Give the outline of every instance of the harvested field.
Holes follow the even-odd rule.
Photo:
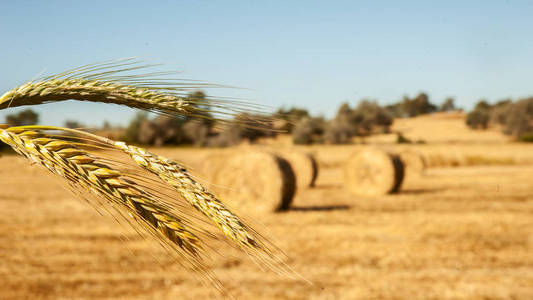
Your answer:
[[[223,247],[220,252],[230,251],[232,257],[215,257],[208,263],[218,274],[231,293],[240,299],[533,299],[533,166],[521,161],[533,152],[533,147],[525,145],[502,144],[502,153],[486,146],[489,155],[494,153],[522,163],[429,168],[424,176],[406,179],[399,194],[368,198],[354,196],[343,189],[341,164],[358,146],[317,146],[304,148],[316,152],[321,169],[315,188],[302,190],[295,196],[292,209],[284,213],[261,213],[248,216],[268,228],[267,232],[290,257],[289,265],[315,284],[310,286],[300,281],[295,281],[261,270],[244,256]],[[158,252],[127,230],[123,241],[123,231],[109,218],[99,216],[91,207],[62,188],[53,177],[28,164],[23,158],[8,155],[0,158],[0,209],[3,213],[0,223],[0,299],[208,299],[219,295],[215,289],[201,285],[197,279],[164,255],[152,256]],[[177,149],[166,148],[153,151],[184,161],[194,167],[201,163],[202,157],[221,150]],[[460,153],[471,153],[473,145],[452,145]],[[429,149],[445,146],[425,145]],[[158,260],[167,267],[158,267]]]

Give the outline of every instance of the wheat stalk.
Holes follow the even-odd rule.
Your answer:
[[[222,231],[222,233],[248,253],[251,254],[248,250],[252,250],[266,255],[268,261],[266,263],[272,266],[276,264],[279,259],[275,255],[277,248],[257,233],[234,213],[221,201],[213,194],[206,189],[189,174],[185,168],[178,163],[162,156],[150,152],[143,148],[127,144],[123,142],[115,141],[86,132],[78,130],[51,126],[23,126],[15,128],[16,130],[47,131],[45,130],[63,131],[67,133],[83,137],[90,141],[91,140],[102,143],[127,154],[138,166],[156,175],[163,181],[172,187],[193,207],[205,216]],[[11,130],[15,130],[12,126]]]
[[[34,105],[54,101],[59,101],[72,99],[85,101],[111,103],[125,105],[136,108],[147,110],[157,109],[169,113],[178,113],[184,115],[196,115],[198,112],[198,108],[186,102],[180,97],[155,92],[145,88],[141,88],[104,81],[96,80],[72,79],[56,79],[52,80],[35,82],[29,82],[6,93],[0,97],[1,108],[29,105]]]
[[[40,79],[34,82],[28,82],[3,94],[0,98],[0,109],[68,100],[74,100],[117,104],[177,117],[182,116],[188,116],[213,119],[223,123],[228,121],[226,117],[240,113],[253,111],[260,113],[263,107],[236,100],[217,97],[209,97],[207,103],[201,100],[186,97],[188,92],[203,88],[223,87],[222,86],[194,81],[166,79],[164,75],[173,74],[169,72],[163,72],[129,75],[122,75],[129,71],[146,68],[154,65],[143,65],[137,60],[126,60],[126,64],[122,61],[91,65]],[[245,120],[248,125],[260,125],[260,120]]]
[[[204,187],[193,179],[184,167],[173,161],[164,157],[152,153],[142,148],[126,144],[123,142],[113,142],[113,146],[129,154],[136,163],[143,168],[155,174],[172,186],[195,208],[214,222],[229,237],[240,245],[255,248],[260,246],[257,240],[247,226],[219,200],[211,193],[207,191]]]
[[[73,142],[48,137],[34,130],[28,130],[22,127],[14,127],[6,129],[0,129],[0,140],[9,145],[20,154],[26,157],[31,161],[44,167],[52,173],[64,178],[71,186],[90,192],[125,210],[142,228],[148,228],[149,232],[165,243],[171,242],[171,246],[197,268],[203,268],[200,259],[200,254],[204,247],[199,235],[200,230],[194,228],[194,225],[175,213],[152,194],[140,188],[138,184],[121,171],[107,164],[103,163],[101,159],[76,146]]]

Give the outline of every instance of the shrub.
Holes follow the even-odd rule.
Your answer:
[[[309,118],[310,116],[307,110],[301,108],[293,107],[289,109],[280,108],[276,114],[275,117],[282,121],[280,126],[276,129],[290,133],[292,133],[295,127],[299,122],[301,120],[305,118]]]
[[[414,117],[419,115],[431,113],[437,111],[436,105],[432,104],[429,99],[428,95],[425,93],[419,93],[415,98],[411,99],[405,95],[401,101],[387,106],[384,108],[394,117]]]
[[[5,120],[8,125],[11,126],[18,126],[35,125],[37,124],[39,119],[39,115],[32,110],[30,109],[26,109],[16,114],[11,114],[7,115]]]
[[[403,135],[402,133],[397,133],[397,141],[395,141],[399,144],[411,144],[412,142],[412,141],[404,136]]]
[[[347,103],[341,105],[335,118],[329,122],[325,129],[324,136],[325,143],[340,144],[349,143],[354,136],[366,136],[376,132],[389,132],[393,121],[392,115],[387,111],[374,102],[362,100],[356,108],[352,110]]]
[[[502,100],[504,101],[500,101],[490,108],[490,118],[489,123],[504,125],[507,121],[510,110],[512,106],[512,101],[510,100]]]
[[[207,124],[201,120],[191,120],[186,122],[185,122],[181,129],[183,136],[183,142],[197,146],[204,146],[207,144],[207,140],[209,133],[209,128]]]
[[[375,102],[364,100],[359,103],[357,108],[353,112],[354,116],[352,120],[357,126],[357,130],[356,135],[364,136],[373,133],[377,129],[382,132],[389,132],[390,127],[393,123],[393,119],[391,114],[381,107]]]
[[[452,111],[456,110],[454,102],[455,101],[454,98],[450,97],[443,102],[439,108],[439,111],[444,112]]]
[[[125,142],[132,143],[140,143],[139,138],[139,134],[141,127],[141,126],[144,122],[148,120],[148,114],[145,112],[138,112],[135,116],[130,122],[128,126],[125,131],[124,135],[122,138]]]
[[[506,134],[512,135],[519,138],[523,135],[529,132],[533,131],[533,98],[529,98],[520,100],[508,106],[506,113],[506,117],[503,126],[503,132]]]
[[[66,120],[64,126],[67,128],[75,129],[77,128],[81,128],[85,126],[78,121],[74,120]]]
[[[466,123],[470,128],[475,129],[485,129],[488,127],[489,119],[489,114],[488,110],[475,110],[467,114]]]
[[[137,139],[138,143],[158,146],[162,146],[166,144],[178,144],[184,141],[183,133],[181,127],[184,121],[183,119],[166,116],[159,116],[152,120],[147,119],[142,122],[138,130]]]
[[[324,135],[324,142],[331,144],[343,144],[350,143],[353,136],[353,128],[347,123],[340,120],[331,120],[328,124],[325,130]]]
[[[522,143],[523,142],[533,143],[533,132],[528,132],[526,133],[521,135],[519,139]]]
[[[305,117],[298,122],[295,126],[292,133],[293,141],[294,144],[311,144],[315,143],[320,142],[321,138],[320,137],[324,131],[325,122],[323,118],[315,118]]]

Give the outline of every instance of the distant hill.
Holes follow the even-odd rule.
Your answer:
[[[395,142],[397,137],[396,133],[402,133],[403,136],[414,142],[421,140],[430,143],[504,143],[510,141],[511,138],[502,134],[499,128],[495,127],[484,130],[473,130],[466,126],[465,122],[466,114],[462,112],[445,112],[443,113],[434,113],[411,118],[405,118],[395,119],[391,130],[394,134],[379,135],[373,136],[366,139],[367,142]]]

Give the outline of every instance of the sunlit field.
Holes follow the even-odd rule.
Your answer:
[[[468,140],[418,133],[417,138],[426,139],[427,143],[418,145],[397,145],[389,141],[392,137],[380,136],[361,145],[297,147],[314,152],[321,171],[315,187],[298,189],[290,210],[282,213],[241,211],[276,243],[288,256],[287,263],[311,283],[263,270],[246,256],[227,248],[222,248],[206,262],[216,273],[230,294],[240,299],[533,299],[533,159],[533,146],[508,142],[495,132],[478,133],[461,127],[462,120],[449,119],[447,125],[457,127],[458,136],[468,136]],[[0,157],[0,251],[0,299],[208,299],[221,296],[217,290],[199,281],[196,275],[187,271],[152,244],[139,238],[134,232],[122,229],[109,217],[101,217],[91,206],[70,193],[53,177],[14,155]],[[412,147],[436,161],[422,176],[407,176],[399,194],[368,198],[351,195],[343,185],[342,164],[356,149],[370,145],[395,150]],[[187,162],[198,177],[205,177],[201,172],[202,158],[217,151],[233,151],[228,149],[159,148],[153,151]],[[288,147],[281,137],[277,142],[257,147],[272,149]],[[396,121],[397,126],[408,126],[408,122],[422,122],[416,119]]]

